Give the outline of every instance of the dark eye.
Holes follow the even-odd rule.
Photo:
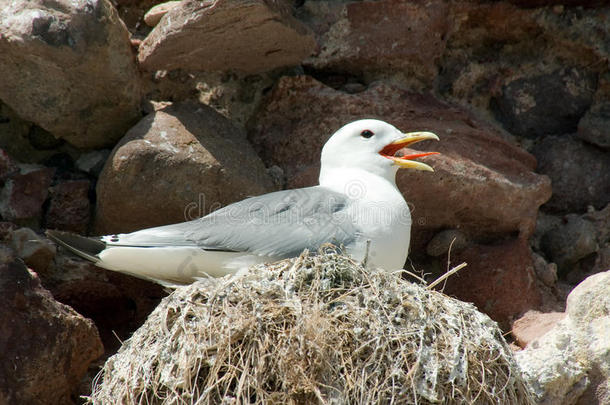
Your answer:
[[[360,135],[365,138],[370,138],[375,134],[372,131],[368,130],[363,130]]]

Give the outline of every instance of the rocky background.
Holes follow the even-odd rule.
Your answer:
[[[445,283],[444,292],[475,304],[509,332],[526,373],[536,383],[538,400],[554,404],[610,403],[610,301],[610,236],[610,2],[599,0],[514,0],[510,1],[426,0],[329,1],[303,0],[235,0],[160,2],[153,0],[0,0],[0,301],[4,306],[0,320],[0,403],[69,404],[90,391],[90,381],[100,365],[136,329],[167,292],[156,285],[96,268],[58,249],[42,235],[46,227],[93,235],[126,231],[192,219],[246,196],[317,183],[320,147],[337,128],[354,119],[373,117],[388,121],[403,130],[431,130],[440,136],[442,142],[421,144],[422,149],[442,152],[427,159],[435,173],[401,171],[397,181],[412,209],[414,227],[408,268],[432,280],[463,260],[469,265]],[[569,295],[574,287],[597,272]]]

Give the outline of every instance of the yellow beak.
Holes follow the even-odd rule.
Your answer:
[[[398,150],[424,140],[439,140],[439,137],[435,134],[431,132],[412,132],[410,133],[405,133],[403,137],[385,146],[379,153],[383,156],[391,160],[401,168],[406,168],[429,171],[434,171],[433,168],[424,163],[412,160],[421,157],[436,154],[439,152],[426,152],[401,156],[394,156]]]

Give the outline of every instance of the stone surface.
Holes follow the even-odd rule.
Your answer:
[[[527,312],[513,323],[511,333],[519,347],[524,348],[534,340],[539,338],[548,332],[560,321],[566,317],[565,313],[559,312],[542,313],[538,311],[533,310]]]
[[[458,230],[444,230],[435,235],[426,246],[426,253],[430,256],[436,257],[444,255],[449,252],[454,253],[459,253],[469,246],[468,237]]]
[[[86,153],[80,156],[75,162],[76,168],[93,176],[98,177],[101,172],[106,161],[111,151],[106,149],[97,150]]]
[[[444,292],[466,302],[473,302],[481,312],[485,313],[500,324],[503,329],[508,330],[514,320],[528,310],[539,308],[542,303],[541,293],[538,288],[531,251],[524,241],[515,240],[488,246],[482,245],[475,245],[458,254],[452,256],[452,263],[458,263],[465,262],[469,264],[447,280]]]
[[[5,180],[18,173],[19,169],[17,162],[8,155],[4,150],[0,149],[0,187],[2,186]]]
[[[534,267],[537,278],[545,285],[548,287],[553,287],[556,285],[558,278],[557,269],[557,265],[554,263],[549,263],[541,256],[533,252]]]
[[[411,252],[423,252],[427,244],[434,235],[443,229],[458,229],[466,235],[483,239],[513,233],[528,237],[533,232],[538,207],[551,196],[548,178],[532,173],[536,161],[530,154],[502,140],[496,130],[457,107],[440,102],[430,96],[413,94],[398,86],[380,83],[370,85],[365,92],[350,94],[334,90],[307,76],[282,77],[264,102],[249,132],[249,137],[268,167],[276,165],[282,168],[286,175],[288,188],[308,186],[318,183],[320,148],[332,133],[348,122],[363,118],[378,118],[388,121],[403,131],[430,130],[439,134],[440,142],[428,142],[415,145],[420,150],[436,150],[442,153],[424,159],[435,169],[435,173],[400,170],[396,180],[412,210],[413,225]]]
[[[160,285],[96,267],[91,263],[75,256],[60,248],[49,268],[39,274],[43,283],[51,292],[57,301],[70,306],[86,317],[94,321],[103,342],[106,356],[114,353],[120,346],[122,341],[129,338],[134,331],[143,323],[149,314],[167,293]]]
[[[138,59],[142,68],[150,71],[175,69],[217,71],[235,70],[245,73],[258,73],[285,66],[297,65],[314,50],[316,45],[312,33],[302,24],[291,16],[288,4],[281,1],[268,2],[261,0],[218,0],[207,2],[192,0],[186,0],[170,11],[140,45]]]
[[[538,160],[538,172],[548,175],[551,179],[553,191],[551,199],[545,204],[546,208],[554,212],[564,213],[575,212],[586,212],[588,206],[592,205],[595,209],[600,209],[610,203],[610,158],[607,152],[583,142],[573,136],[551,136],[543,139],[532,151]]]
[[[606,149],[610,149],[610,101],[596,106],[587,112],[578,123],[577,135],[582,140]]]
[[[169,11],[180,4],[180,0],[176,0],[172,1],[169,1],[156,5],[149,10],[144,16],[144,21],[147,25],[151,27],[155,27],[159,22],[164,15]]]
[[[67,181],[59,183],[50,188],[49,206],[45,216],[45,227],[49,229],[56,229],[70,231],[82,234],[88,230],[91,217],[91,204],[89,198],[89,194],[91,186],[89,180],[77,180],[73,181]]]
[[[102,354],[103,348],[96,329],[91,321],[84,318],[69,307],[55,301],[49,292],[40,286],[40,279],[20,262],[3,260],[0,266],[0,304],[3,309],[0,313],[0,329],[2,333],[0,339],[0,403],[9,404],[60,405],[77,403],[75,392],[90,363]]]
[[[140,92],[139,77],[130,47],[128,32],[109,0],[76,1],[59,0],[50,3],[43,0],[27,1],[21,0],[7,2],[0,9],[0,51],[4,57],[0,61],[0,98],[23,118],[35,123],[57,137],[63,138],[77,147],[98,147],[112,144],[123,135],[139,114]]]
[[[539,403],[554,404],[606,404],[610,399],[610,364],[608,360],[610,352],[610,272],[605,272],[589,277],[571,292],[567,300],[566,319],[562,320],[550,331],[528,345],[526,349],[516,354],[516,359],[533,388]]]
[[[565,217],[563,223],[545,233],[541,241],[541,247],[549,259],[557,265],[559,272],[564,274],[571,270],[574,265],[580,260],[591,254],[596,252],[598,249],[595,226],[592,222],[584,219],[580,216],[575,214],[570,214]]]
[[[149,115],[132,128],[115,148],[107,162],[97,184],[96,232],[102,234],[131,231],[147,227],[195,219],[215,208],[255,195],[263,194],[272,190],[273,184],[262,163],[248,142],[243,132],[210,108],[196,103],[186,103],[171,106]]]
[[[56,246],[44,238],[37,234],[32,230],[28,228],[21,228],[11,232],[10,244],[17,256],[24,260],[29,267],[38,272],[45,271],[55,256],[56,252]]]
[[[318,39],[319,49],[316,55],[306,60],[305,65],[316,69],[342,72],[358,75],[371,72],[400,73],[410,78],[414,77],[429,86],[437,75],[437,65],[445,48],[446,35],[449,27],[448,16],[448,3],[439,0],[425,1],[383,0],[381,1],[341,2],[324,1],[306,2],[299,12],[299,17],[311,25]]]
[[[42,207],[48,195],[48,189],[51,184],[54,173],[54,169],[30,165],[21,165],[19,174],[12,175],[5,183],[0,193],[0,216],[5,220],[14,221],[40,217],[42,213]]]
[[[576,69],[567,69],[547,74],[515,80],[503,86],[501,94],[492,105],[497,119],[510,131],[515,134],[530,137],[535,137],[575,132],[579,121],[591,104],[595,86],[595,76]]]

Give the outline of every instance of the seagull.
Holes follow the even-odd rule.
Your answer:
[[[398,151],[419,141],[440,139],[432,132],[403,132],[381,120],[365,119],[348,123],[332,135],[322,149],[319,185],[305,188],[278,191],[245,199],[224,207],[196,220],[140,230],[135,232],[94,237],[85,237],[63,231],[47,230],[48,237],[63,247],[103,268],[128,274],[172,287],[191,283],[198,279],[236,274],[254,264],[271,262],[297,256],[306,249],[316,252],[320,246],[329,243],[340,246],[355,260],[390,271],[402,268],[406,260],[410,241],[411,219],[409,208],[394,180],[399,168],[433,171],[431,167],[414,159],[438,153],[432,152],[399,155]]]

